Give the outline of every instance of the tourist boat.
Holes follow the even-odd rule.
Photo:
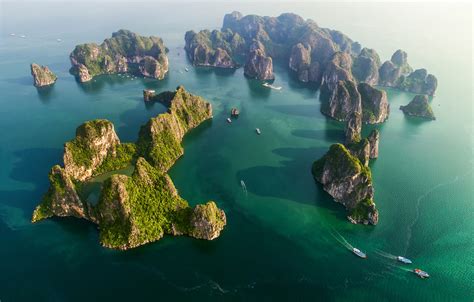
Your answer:
[[[229,118],[227,118],[227,122],[230,123],[232,123],[232,120]]]
[[[232,108],[231,111],[231,116],[235,117],[239,116],[240,113],[238,109],[236,108]]]
[[[262,84],[262,86],[273,89],[277,90],[281,90],[283,88],[280,86],[275,86],[265,82],[265,83]]]
[[[20,35],[20,38],[26,38],[26,35]]]
[[[367,255],[363,252],[356,248],[353,248],[352,251],[354,254],[361,258],[366,259],[367,257]]]
[[[185,71],[188,72],[189,72],[189,70],[186,66],[185,68]]]
[[[261,133],[261,132],[259,128],[256,128],[256,132],[259,136]]]
[[[412,261],[409,259],[402,256],[397,256],[397,261],[407,264],[412,264]]]
[[[15,33],[10,33],[10,36],[15,36]]]
[[[412,271],[418,276],[423,279],[428,278],[431,276],[426,272],[420,269],[417,268]]]
[[[62,42],[62,39],[58,38],[57,41],[58,42]]]

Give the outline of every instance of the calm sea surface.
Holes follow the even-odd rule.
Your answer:
[[[441,4],[308,4],[126,3],[80,4],[55,2],[37,3],[2,1],[0,9],[0,301],[8,301],[163,300],[184,301],[473,301],[474,294],[473,114],[471,5]],[[408,51],[410,64],[416,68],[424,67],[439,78],[439,88],[431,104],[438,120],[427,122],[405,117],[398,107],[409,102],[414,95],[388,90],[391,113],[388,122],[376,127],[381,131],[380,157],[371,164],[381,222],[376,227],[353,225],[346,220],[344,210],[314,183],[310,171],[312,162],[326,152],[331,143],[343,141],[343,124],[325,118],[319,110],[318,92],[296,82],[283,66],[276,66],[276,84],[284,88],[280,91],[269,90],[243,77],[243,69],[227,72],[190,68],[183,51],[185,31],[190,29],[219,28],[224,14],[233,10],[268,15],[291,11],[315,20],[322,26],[340,30],[365,46],[376,49],[384,61],[398,48]],[[166,109],[160,105],[144,106],[141,95],[143,89],[172,90],[182,84],[191,92],[207,98],[213,104],[214,118],[189,134],[184,140],[185,154],[169,172],[181,195],[193,204],[213,199],[227,212],[228,224],[220,238],[211,242],[182,237],[167,237],[158,242],[125,252],[103,249],[98,242],[98,233],[94,225],[75,219],[52,219],[33,225],[30,221],[32,211],[48,188],[47,174],[51,166],[61,162],[63,143],[73,137],[77,126],[86,120],[104,118],[112,120],[122,141],[135,141],[140,125]],[[146,35],[161,35],[169,49],[170,75],[163,81],[102,76],[82,86],[69,73],[69,54],[76,44],[102,40],[121,27]],[[36,90],[28,70],[31,62],[48,65],[60,78],[50,90]],[[346,241],[368,253],[368,260],[359,259],[348,251]],[[415,261],[413,266],[400,266],[388,255],[403,255]],[[241,108],[241,117],[230,125],[225,120],[232,106]],[[431,279],[421,280],[409,271],[416,266],[431,273]],[[27,38],[11,37],[9,33],[24,34]],[[255,135],[255,127],[261,128],[262,136]],[[247,193],[240,186],[241,179],[246,183]],[[373,127],[365,126],[363,132],[367,135]]]

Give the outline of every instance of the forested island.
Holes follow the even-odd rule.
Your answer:
[[[77,77],[79,82],[88,82],[95,76],[103,74],[128,73],[162,80],[168,72],[169,67],[167,54],[168,50],[165,46],[161,38],[154,36],[147,37],[139,35],[130,31],[123,29],[113,33],[111,38],[105,39],[102,44],[90,43],[77,45],[70,55],[70,59],[72,66],[70,72]]]
[[[36,222],[54,216],[71,216],[85,219],[98,225],[100,232],[100,241],[103,246],[118,249],[128,249],[158,240],[166,234],[175,235],[186,235],[197,238],[211,240],[219,236],[226,223],[226,214],[212,201],[190,207],[187,201],[180,197],[167,171],[184,152],[181,142],[186,133],[212,117],[212,105],[200,97],[190,94],[181,85],[176,91],[159,93],[154,99],[168,107],[168,111],[157,116],[141,127],[138,140],[134,143],[121,143],[115,132],[113,124],[106,120],[95,120],[86,122],[77,128],[75,138],[64,145],[64,167],[55,164],[49,175],[50,188],[34,211],[31,221]],[[131,166],[135,167],[131,176],[118,173],[114,174],[104,181],[97,204],[92,204],[81,197],[81,189],[85,184],[96,176],[122,169]]]

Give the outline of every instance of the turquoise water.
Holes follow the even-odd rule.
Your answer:
[[[188,4],[90,4],[54,3],[47,8],[37,3],[1,2],[0,7],[0,215],[0,301],[60,301],[153,299],[210,301],[473,301],[474,251],[472,48],[470,5],[362,4],[280,4],[270,5],[198,3]],[[385,61],[398,47],[407,50],[411,66],[426,68],[438,77],[439,87],[432,104],[437,120],[426,122],[404,117],[398,107],[409,102],[413,95],[388,90],[392,114],[387,122],[376,127],[381,131],[380,157],[371,164],[380,219],[376,227],[352,225],[345,219],[344,210],[315,184],[310,173],[311,163],[325,153],[329,145],[343,140],[343,125],[321,115],[317,92],[297,83],[282,66],[276,66],[276,84],[284,88],[280,91],[269,90],[243,77],[243,71],[227,72],[191,68],[186,74],[183,34],[187,29],[219,28],[223,14],[236,9],[246,13],[276,15],[285,11],[292,11],[317,21],[320,25],[341,30],[364,45],[375,48]],[[100,247],[96,228],[87,222],[74,219],[53,219],[33,225],[29,222],[32,211],[47,189],[47,174],[51,166],[61,162],[63,142],[72,138],[76,127],[85,120],[104,118],[112,120],[122,141],[135,141],[140,125],[166,109],[158,104],[147,106],[142,101],[142,89],[170,90],[180,84],[211,101],[215,118],[194,130],[184,140],[185,154],[169,172],[181,195],[193,204],[213,199],[227,212],[228,224],[220,238],[211,242],[173,236],[127,252],[114,251]],[[170,74],[164,81],[103,76],[86,85],[79,85],[68,72],[68,55],[76,44],[91,41],[99,42],[119,28],[126,28],[144,34],[161,36],[170,50]],[[60,78],[50,90],[38,90],[32,86],[29,65],[32,61],[48,65]],[[414,261],[414,266],[402,266],[386,257],[386,253],[406,256]],[[358,259],[347,250],[344,240],[368,253],[368,260]],[[431,273],[431,279],[421,280],[407,270],[412,267],[419,267]],[[230,107],[241,108],[241,116],[230,125],[226,121]],[[9,37],[10,32],[27,35],[26,39]],[[262,136],[255,135],[255,127],[261,128]],[[363,131],[367,135],[373,127],[366,126]],[[242,191],[241,180],[246,184],[247,192]]]

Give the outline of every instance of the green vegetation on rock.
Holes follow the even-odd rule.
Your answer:
[[[137,143],[121,143],[115,133],[113,124],[106,120],[96,120],[87,122],[77,128],[75,138],[66,144],[64,157],[65,168],[55,165],[50,174],[50,188],[34,212],[32,219],[33,223],[52,216],[72,216],[86,219],[99,225],[101,243],[107,247],[121,249],[131,248],[158,240],[166,234],[179,235],[187,235],[197,238],[211,240],[219,236],[226,223],[225,213],[212,202],[191,208],[185,200],[180,197],[167,171],[183,153],[181,142],[186,132],[212,117],[212,106],[200,97],[192,95],[181,86],[174,92],[167,92],[154,96],[153,100],[163,102],[170,110],[150,120],[141,130]],[[123,169],[132,164],[136,165],[132,176],[114,174],[104,181],[97,206],[93,206],[80,198],[78,191],[85,181],[96,175]]]
[[[161,38],[153,36],[148,37],[144,37],[127,30],[120,30],[112,34],[112,37],[107,39],[101,44],[92,43],[77,45],[70,55],[72,65],[71,72],[78,77],[80,82],[87,82],[97,75],[105,74],[132,72],[144,76],[163,79],[168,70],[168,60],[166,54],[169,50],[165,47]]]

